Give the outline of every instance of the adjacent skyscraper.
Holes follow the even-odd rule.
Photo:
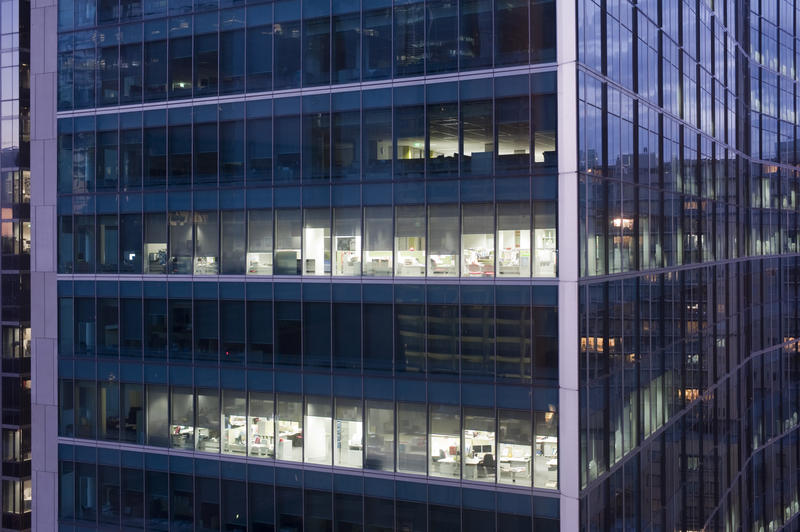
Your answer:
[[[3,500],[1,525],[3,530],[25,530],[31,527],[31,408],[30,252],[31,248],[29,147],[30,92],[29,87],[29,20],[30,6],[27,1],[0,1],[0,232],[3,252],[0,257],[0,327],[2,335],[2,363],[0,367],[2,424],[0,444],[2,455],[2,483],[0,491]]]
[[[796,91],[794,3],[625,2],[494,0],[427,1],[35,0],[32,11],[34,116],[32,134],[34,514],[35,529],[444,531],[449,530],[773,530],[797,522],[798,502],[797,236]]]

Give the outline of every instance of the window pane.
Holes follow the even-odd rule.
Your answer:
[[[526,203],[502,203],[497,205],[497,262],[498,270],[497,275],[501,277],[530,277],[531,255],[530,206]]]
[[[331,127],[328,97],[327,95],[321,98],[309,97],[304,100],[304,108],[307,104],[313,110],[306,110],[303,116],[303,173],[305,179],[326,179],[330,176],[331,154]],[[321,108],[314,109],[317,105]],[[313,103],[308,104],[309,100]]]
[[[376,275],[385,276],[392,276],[392,207],[364,207],[364,276]]]
[[[303,245],[303,260],[304,264],[303,275],[330,275],[331,268],[330,249],[331,242],[330,219],[330,209],[305,209],[304,220]]]
[[[246,151],[247,179],[249,183],[268,182],[272,181],[272,156],[273,152],[272,139],[272,118],[249,118],[246,123]]]
[[[530,306],[517,306],[497,305],[496,310],[497,341],[496,345],[497,359],[496,369],[498,378],[517,380],[529,380],[531,376],[531,311]]]
[[[359,371],[361,367],[361,332],[362,324],[360,303],[350,303],[336,302],[333,306],[333,363],[335,368],[346,368]]]
[[[252,482],[248,484],[248,491],[250,502],[248,509],[251,530],[274,530],[275,517],[274,490],[273,485],[264,485]]]
[[[244,10],[234,9],[220,12],[220,20],[222,28],[220,35],[220,93],[225,94],[242,92],[245,84],[245,45]]]
[[[393,367],[393,319],[392,304],[365,303],[363,312],[364,358],[365,369],[382,372],[391,372]]]
[[[191,274],[192,270],[192,263],[193,247],[191,215],[191,211],[175,211],[169,213],[169,253],[170,259],[169,272],[176,274]]]
[[[163,531],[168,530],[169,508],[168,492],[169,482],[167,473],[147,470],[146,473],[146,516],[148,529]]]
[[[96,483],[96,465],[93,463],[77,463],[77,481],[76,486],[77,490],[76,505],[76,519],[93,523],[95,522],[97,514]]]
[[[151,101],[162,100],[166,98],[167,75],[167,32],[165,22],[160,22],[145,24],[144,65],[144,101]]]
[[[388,108],[364,109],[363,114],[363,151],[364,171],[366,179],[385,179],[390,177],[392,172],[392,155],[393,151],[392,136],[392,109]]]
[[[301,462],[303,454],[303,436],[302,413],[303,407],[301,397],[283,394],[277,397],[277,426],[276,459],[283,460]]]
[[[366,434],[364,467],[368,469],[388,471],[394,471],[394,403],[387,401],[368,401],[366,403],[366,416],[367,430]]]
[[[331,454],[332,434],[330,397],[308,397],[306,401],[305,430],[305,462],[312,463],[330,465],[332,458]],[[291,444],[290,440],[280,445]]]
[[[75,264],[75,273],[93,273],[95,269],[95,222],[93,215],[85,216],[75,216],[74,236],[75,238],[74,248]]]
[[[275,129],[280,132],[275,141],[275,172],[274,181],[279,182],[296,181],[300,179],[301,155],[302,140],[301,135],[301,118],[298,114],[288,116],[277,116],[275,120]],[[276,112],[281,110],[276,106]]]
[[[167,415],[169,411],[168,406],[168,392],[166,386],[152,385],[147,385],[147,411],[146,415],[147,431],[147,445],[159,446],[164,447],[168,446],[168,420]]]
[[[221,450],[223,454],[246,455],[247,429],[246,406],[245,395],[242,391],[222,389],[222,446]]]
[[[97,258],[98,262],[97,267],[98,272],[109,273],[116,273],[118,268],[118,261],[119,227],[116,215],[103,215],[97,217],[97,236],[96,240],[97,248]]]
[[[412,403],[397,403],[397,435],[398,439],[397,452],[397,471],[403,473],[425,474],[428,455],[426,441],[427,437],[426,422],[427,418],[425,405]]]
[[[276,210],[276,221],[275,264],[274,273],[277,275],[300,275],[301,247],[301,211],[297,210]]]
[[[555,204],[553,202],[542,201],[534,203],[534,250],[533,277],[555,277],[556,273],[557,245]]]
[[[272,247],[273,242],[272,219],[272,211],[268,209],[263,210],[250,210],[247,212],[248,218],[248,239],[247,262],[247,274],[268,275],[272,274]]]
[[[398,372],[425,372],[425,307],[421,304],[396,304],[395,308],[396,349],[396,367]]]
[[[171,448],[194,449],[194,397],[191,388],[183,388],[173,387],[171,391],[170,441]]]
[[[303,43],[303,86],[330,84],[330,26],[331,20],[329,16],[323,16],[304,20]],[[320,5],[314,5],[315,11],[320,10]],[[312,8],[307,6],[304,10],[308,11]],[[325,5],[321,8],[325,10],[329,6]]]
[[[170,501],[170,530],[177,529],[189,530],[193,529],[194,523],[194,489],[192,480],[192,476],[172,473],[170,476],[169,486],[171,494]]]
[[[335,414],[336,439],[334,445],[334,465],[348,467],[361,468],[364,443],[362,409],[361,400],[338,398],[335,400],[336,410]]]
[[[273,361],[273,330],[272,301],[247,301],[247,358],[248,364],[271,366]]]
[[[167,148],[166,146],[167,136],[165,127],[149,127],[144,129],[143,138],[144,164],[143,171],[144,185],[152,187],[163,187],[166,183],[167,161]]]
[[[493,17],[491,0],[461,0],[460,41],[460,53],[461,69],[471,69],[491,66],[493,62],[493,32],[492,23]]]
[[[428,174],[433,175],[451,176],[457,174],[458,170],[459,138],[459,126],[457,85],[452,83],[428,88],[428,98],[427,127],[429,136],[428,155]]]
[[[144,233],[145,273],[154,273],[161,274],[166,273],[167,243],[166,214],[161,213],[147,213],[144,218],[145,222]]]
[[[201,96],[216,95],[218,87],[218,34],[219,28],[217,13],[195,16],[194,57],[194,76],[195,96]]]
[[[556,167],[557,163],[556,140],[556,96],[552,93],[542,95],[534,95],[533,100],[532,119],[534,135],[534,165],[547,171]]]
[[[93,299],[89,298],[75,298],[75,354],[78,356],[94,356],[96,349],[96,311]]]
[[[493,174],[494,147],[492,101],[488,99],[462,101],[461,114],[461,131],[463,145],[461,171],[463,175],[474,175],[487,176]],[[462,99],[464,94],[466,83],[462,83]],[[487,96],[491,96],[490,92]]]
[[[169,61],[169,99],[187,98],[192,96],[192,30],[192,18],[174,18],[170,20]]]
[[[120,81],[120,103],[126,104],[131,103],[138,103],[142,101],[142,56],[143,50],[142,43],[132,43],[120,45],[120,61],[119,65]],[[141,26],[135,25],[134,27],[140,28]]]
[[[194,274],[199,275],[203,274],[208,275],[215,275],[219,273],[219,236],[218,211],[210,211],[206,212],[194,212],[195,246],[195,253]]]
[[[59,379],[59,435],[66,437],[74,437],[75,424],[75,390],[74,381],[70,379]]]
[[[98,382],[98,404],[99,408],[98,425],[98,439],[116,441],[119,439],[120,418],[119,385],[117,382]]]
[[[248,451],[251,456],[274,457],[274,445],[275,439],[274,432],[275,428],[274,421],[274,402],[272,393],[249,392],[249,399],[248,426],[249,433],[248,438]]]
[[[397,77],[416,75],[424,73],[424,52],[425,48],[424,37],[424,19],[425,11],[423,2],[414,4],[396,4],[394,13],[395,71]]]
[[[534,462],[534,487],[557,489],[558,485],[558,416],[555,412],[534,412],[536,452]]]
[[[192,304],[191,300],[170,299],[168,303],[169,309],[169,355],[172,360],[191,360],[193,339],[192,328]]]
[[[97,298],[98,338],[97,352],[99,356],[103,356],[116,358],[118,356],[119,340],[119,304],[117,298]]]
[[[166,353],[167,341],[167,308],[166,300],[160,300],[147,299],[144,304],[145,306],[144,322],[145,358],[164,358]]]
[[[117,188],[119,170],[118,147],[118,136],[115,120],[112,131],[97,131],[97,152],[96,156],[97,174],[97,181],[96,185],[97,189],[104,189],[113,190]]]
[[[189,185],[191,180],[192,166],[192,126],[188,124],[191,120],[190,115],[181,116],[183,114],[170,113],[170,122],[175,121],[188,122],[170,125],[168,129],[168,150],[169,154],[168,163],[168,177],[170,187],[177,187]]]
[[[334,236],[335,262],[334,275],[345,276],[357,276],[361,274],[361,212],[359,208],[347,208],[337,207],[334,211]]]
[[[475,378],[491,379],[495,372],[494,361],[495,346],[494,307],[491,303],[491,295],[489,295],[487,304],[473,304],[461,303],[461,375],[471,375]],[[480,290],[487,287],[476,287],[463,288],[462,296],[470,289]]]
[[[114,526],[119,526],[120,522],[120,472],[118,466],[98,465],[98,498],[101,504],[100,509],[99,521]]]
[[[426,233],[425,220],[425,206],[396,206],[395,242],[396,262],[395,276],[425,276]]]
[[[528,33],[528,2],[524,0],[499,0],[496,4],[495,21],[496,65],[502,65],[528,63],[528,48],[529,44]],[[537,21],[538,26],[545,21]]]
[[[222,521],[223,530],[230,531],[238,531],[247,529],[247,483],[239,481],[229,480],[223,478],[221,488],[223,523]],[[263,500],[258,504],[264,504]]]
[[[236,211],[221,211],[221,269],[220,273],[239,275],[244,274],[245,270],[246,251],[245,246],[245,211],[240,210]]]
[[[274,26],[275,70],[274,89],[284,89],[300,86],[301,61],[300,38],[301,30],[299,20],[282,21]],[[299,13],[293,13],[291,17],[299,17]]]
[[[247,91],[270,90],[272,86],[272,4],[261,7],[250,7],[247,11]]]
[[[486,204],[482,205],[462,205],[462,212],[462,273],[462,277],[493,277],[495,272],[494,255],[495,244],[494,239],[494,210],[493,205]]]
[[[194,302],[194,343],[195,359],[217,362],[219,350],[218,329],[218,300],[202,300],[196,299]]]
[[[244,122],[240,116],[238,120],[224,120],[219,123],[220,148],[220,172],[219,179],[220,183],[237,184],[241,184],[244,177],[244,148],[245,144],[244,129]],[[241,113],[241,106],[237,109]]]
[[[130,526],[139,529],[144,528],[144,475],[142,470],[122,468],[122,506],[124,510],[126,523]]]
[[[215,453],[220,453],[220,415],[219,394],[219,390],[201,389],[197,391],[196,434],[196,450]]]
[[[399,177],[423,177],[425,166],[425,117],[424,106],[422,105],[423,95],[422,91],[416,91],[412,94],[407,94],[402,100],[396,92],[394,125],[395,143],[396,147],[394,172]]]
[[[459,470],[460,450],[460,413],[457,406],[430,405],[430,464],[429,472],[430,476],[458,478],[460,474]]]
[[[245,314],[245,301],[232,301],[222,300],[220,303],[220,318],[221,356],[222,362],[232,364],[240,364],[244,361],[245,345],[245,331],[246,327]],[[268,323],[261,326],[271,328],[271,318]],[[256,319],[264,319],[264,316],[256,316]]]
[[[303,302],[303,319],[305,323],[303,330],[304,337],[303,346],[303,363],[305,367],[316,367],[329,369],[331,365],[331,304],[327,301],[322,302]]]
[[[382,79],[391,76],[392,62],[392,12],[391,8],[364,11],[362,18],[363,29],[362,33],[363,43],[363,65],[362,76],[364,80]]]
[[[332,24],[333,28],[332,51],[333,83],[341,83],[359,81],[360,75],[361,54],[360,13],[333,16]]]
[[[139,444],[144,444],[144,408],[143,389],[141,384],[122,383],[122,412],[123,417],[122,434],[122,441]]]
[[[360,111],[352,111],[336,112],[332,113],[332,142],[333,148],[331,177],[337,178],[358,179],[360,175],[361,141],[360,118]]]
[[[193,136],[194,148],[193,171],[195,184],[216,184],[218,179],[218,156],[219,144],[217,115],[216,108],[202,107],[194,107],[194,117]]]
[[[529,97],[525,96],[505,98],[498,98],[495,103],[495,120],[498,144],[497,148],[496,173],[502,173],[521,172],[529,170],[530,160],[530,124]]]
[[[122,214],[120,217],[120,273],[142,273],[142,216],[139,214]]]
[[[427,32],[426,40],[428,45],[427,56],[427,66],[426,70],[429,74],[438,72],[453,71],[457,69],[458,51],[458,2],[454,0],[434,0],[428,2],[427,9],[428,21],[426,26]]]
[[[498,426],[499,430],[498,445],[498,455],[499,473],[498,482],[526,486],[531,486],[531,417],[528,411],[500,410]]]
[[[495,482],[496,464],[498,459],[495,447],[495,414],[491,409],[471,408],[464,408],[463,446],[464,454],[463,465],[463,478],[488,482]]]
[[[429,276],[458,276],[459,230],[458,205],[430,205],[428,218],[429,226],[428,244],[429,250]]]

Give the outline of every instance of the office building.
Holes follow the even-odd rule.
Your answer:
[[[32,302],[34,529],[263,530],[771,530],[798,527],[797,218],[797,111],[795,5],[789,2],[613,2],[534,0],[321,1],[157,0],[34,0],[32,64]]]
[[[27,1],[0,1],[0,231],[2,243],[0,258],[0,327],[2,335],[0,381],[2,420],[0,446],[2,465],[0,492],[2,499],[2,517],[0,524],[1,530],[29,530],[31,526],[31,388],[30,261],[31,244],[29,148],[30,137],[29,44],[29,20],[30,6]]]

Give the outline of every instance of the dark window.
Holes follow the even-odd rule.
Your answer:
[[[303,303],[304,339],[303,349],[304,353],[304,365],[310,367],[330,368],[331,364],[331,306],[329,302],[307,302]]]
[[[187,300],[169,300],[169,355],[171,359],[186,359],[191,360],[192,356],[192,309],[191,302]]]
[[[248,92],[272,90],[272,41],[272,4],[264,6],[254,6],[247,9],[247,41],[246,45],[247,53],[246,80]]]
[[[248,301],[247,305],[247,356],[248,364],[264,365],[271,366],[273,358],[273,336],[272,301]]]
[[[301,342],[301,314],[300,303],[294,302],[275,302],[275,339],[276,363],[281,365],[300,366]]]
[[[364,303],[364,322],[363,326],[364,344],[364,363],[365,369],[370,370],[391,372],[393,367],[393,360],[392,356],[393,348],[392,342],[393,320],[392,304]]]
[[[244,10],[237,9],[220,12],[220,21],[221,27],[219,47],[219,77],[221,94],[238,93],[244,91],[245,79],[245,31],[244,27],[245,17]]]

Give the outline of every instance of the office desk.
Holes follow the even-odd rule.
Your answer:
[[[498,460],[499,467],[502,472],[511,472],[512,483],[516,481],[516,475],[524,473],[530,478],[531,474],[531,461],[530,457],[503,457]]]

